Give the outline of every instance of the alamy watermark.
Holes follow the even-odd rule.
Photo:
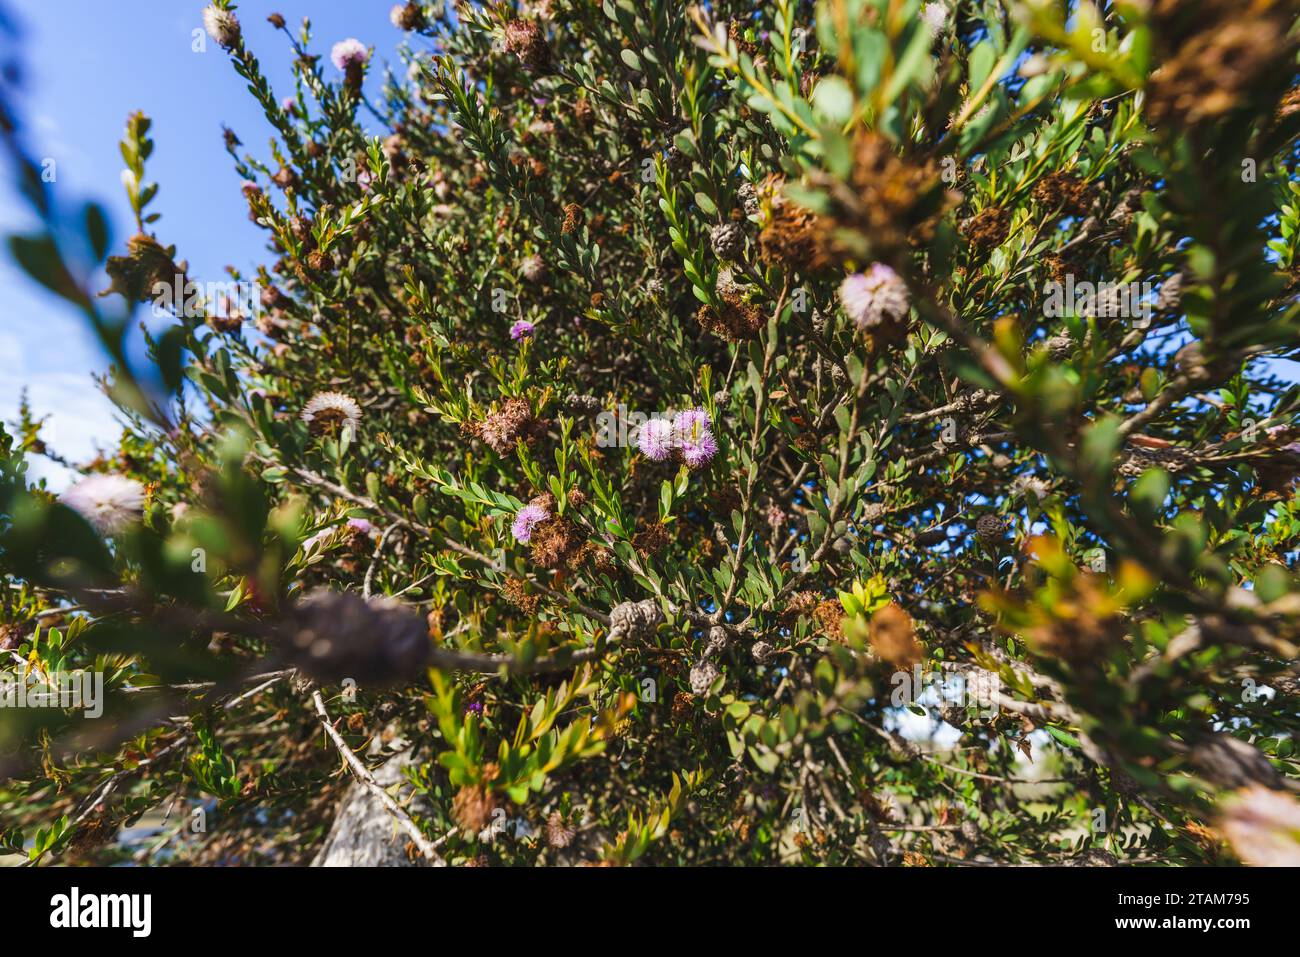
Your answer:
[[[153,300],[152,312],[155,317],[202,318],[210,317],[229,318],[254,318],[261,310],[260,288],[254,283],[246,281],[207,282],[201,283],[177,273],[171,282],[156,281],[150,289]]]
[[[890,681],[892,688],[889,704],[894,707],[904,707],[916,703],[927,690],[934,689],[939,702],[966,708],[975,707],[983,718],[990,719],[999,713],[998,696],[1001,684],[999,677],[991,672],[976,670],[966,674],[937,671],[924,672],[918,663],[909,671],[898,671],[892,674]]]
[[[0,708],[55,708],[63,710],[83,710],[85,718],[99,718],[103,712],[103,691],[104,677],[102,671],[59,672],[46,678],[32,671],[13,681],[0,684]]]
[[[1066,274],[1064,283],[1053,280],[1046,283],[1044,290],[1046,297],[1043,307],[1047,318],[1061,318],[1069,315],[1091,318],[1124,318],[1138,320],[1139,327],[1150,323],[1157,298],[1153,284],[1147,281],[1123,283],[1075,281],[1073,274]]]

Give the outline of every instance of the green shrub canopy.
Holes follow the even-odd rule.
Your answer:
[[[684,3],[668,0],[397,5],[392,23],[410,35],[378,98],[362,93],[379,66],[364,42],[282,29],[295,54],[293,91],[271,90],[227,0],[216,0],[202,19],[275,128],[269,149],[225,137],[250,215],[266,234],[265,265],[214,284],[190,275],[150,202],[151,121],[133,114],[121,145],[137,234],[111,249],[101,210],[59,210],[13,131],[6,136],[42,228],[9,241],[21,266],[84,313],[115,362],[107,387],[129,423],[116,447],[59,497],[25,479],[25,458],[46,452],[34,412],[0,438],[0,682],[0,848],[48,862],[632,864],[1298,863],[1296,655],[1300,621],[1297,389],[1279,375],[1298,344],[1296,3],[1156,0],[1101,4],[861,0]],[[141,357],[126,345],[134,309],[159,312]]]

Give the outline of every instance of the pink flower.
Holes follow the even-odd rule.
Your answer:
[[[689,468],[700,468],[706,466],[711,460],[718,450],[717,444],[711,432],[704,431],[696,441],[682,445],[681,450],[683,459]]]
[[[874,263],[866,273],[853,274],[845,278],[839,289],[839,297],[846,312],[860,330],[870,329],[889,318],[901,319],[907,314],[910,304],[910,296],[905,283],[893,269],[882,263]]]
[[[540,505],[530,504],[521,508],[513,521],[511,530],[513,536],[518,542],[526,544],[530,541],[531,535],[535,526],[551,518],[549,511]]]
[[[651,461],[663,461],[671,457],[674,445],[674,429],[671,421],[664,418],[652,418],[641,425],[638,431],[638,449]]]
[[[335,67],[341,71],[358,68],[364,65],[368,60],[370,55],[367,47],[355,38],[348,38],[333,45],[330,57]]]
[[[531,338],[534,334],[535,328],[534,324],[525,320],[518,320],[511,326],[510,333],[512,339],[516,341],[525,338]]]
[[[707,413],[700,407],[679,412],[673,422],[673,435],[676,446],[681,452],[683,459],[690,468],[699,468],[707,465],[717,451],[717,445],[710,428],[711,422]]]
[[[347,521],[348,526],[368,535],[374,530],[373,524],[369,520],[358,518],[352,518]]]

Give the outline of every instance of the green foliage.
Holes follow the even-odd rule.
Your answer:
[[[461,863],[1228,863],[1245,854],[1233,801],[1296,788],[1299,390],[1278,373],[1299,343],[1294,9],[1280,2],[1224,14],[1224,4],[1065,4],[859,0],[720,2],[552,0],[545,3],[419,4],[419,24],[378,98],[364,96],[358,66],[341,73],[318,56],[307,24],[295,36],[293,107],[284,107],[241,37],[222,44],[276,133],[266,156],[225,141],[267,245],[248,312],[200,296],[138,355],[126,347],[132,309],[182,270],[151,202],[148,160],[167,135],[134,113],[121,144],[137,235],[117,252],[98,206],[66,214],[26,176],[40,228],[8,243],[20,267],[83,311],[115,363],[109,387],[128,423],[113,456],[85,467],[138,481],[143,501],[127,525],[109,530],[26,478],[26,458],[47,453],[38,412],[24,408],[16,440],[0,429],[0,677],[104,671],[108,707],[98,724],[66,710],[0,712],[0,850],[59,861],[116,859],[119,829],[170,799],[205,805],[210,830],[167,840],[169,861],[303,862],[315,852],[337,808],[341,749],[370,767],[399,754],[416,798],[394,806],[416,851]],[[653,447],[645,421],[692,408],[706,416],[715,451]],[[1249,19],[1260,47],[1239,70],[1208,66],[1225,15]],[[302,621],[306,593],[360,593],[372,618]],[[116,294],[103,299],[83,279],[103,264]],[[493,812],[526,825],[501,838]],[[1134,309],[1106,306],[1111,283]]]

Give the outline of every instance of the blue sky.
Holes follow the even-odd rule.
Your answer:
[[[208,40],[205,52],[193,52],[193,31],[201,28],[201,0],[6,0],[21,29],[26,75],[19,107],[33,155],[56,162],[55,196],[69,207],[91,198],[105,205],[114,224],[115,253],[134,229],[120,179],[123,163],[117,149],[127,115],[138,108],[152,118],[155,147],[146,172],[161,188],[150,208],[163,216],[151,229],[190,263],[192,276],[201,281],[224,281],[227,263],[245,270],[266,259],[262,232],[248,220],[239,180],[222,145],[223,122],[240,135],[244,150],[266,158],[271,129],[225,53]],[[53,415],[44,437],[58,452],[75,461],[91,458],[96,445],[112,446],[117,433],[110,403],[95,389],[90,373],[104,370],[103,354],[79,316],[28,280],[5,255],[0,255],[0,286],[6,293],[0,316],[0,421],[13,421],[24,385],[38,414]],[[367,88],[373,95],[385,61],[398,64],[396,50],[403,37],[387,19],[393,0],[245,0],[237,4],[244,35],[279,97],[292,92],[288,41],[265,21],[270,12],[281,12],[296,35],[303,15],[312,19],[313,51],[327,58],[332,43],[353,36],[377,51]],[[6,176],[0,182],[0,233],[24,228],[23,208]],[[34,457],[31,472],[60,488],[69,478],[58,467]]]

